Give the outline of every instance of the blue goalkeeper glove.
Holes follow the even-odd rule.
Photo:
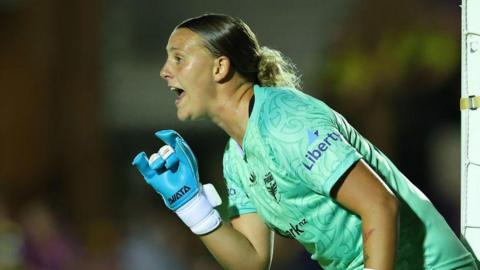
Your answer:
[[[156,136],[166,143],[158,152],[153,154],[147,160],[147,155],[143,152],[139,153],[132,162],[144,177],[147,183],[152,186],[155,191],[161,195],[167,207],[176,213],[182,220],[193,232],[200,235],[209,233],[218,227],[221,223],[219,212],[213,208],[221,204],[221,200],[213,185],[209,184],[201,186],[199,179],[197,160],[190,148],[184,140],[176,131],[170,130],[163,130],[155,133]]]

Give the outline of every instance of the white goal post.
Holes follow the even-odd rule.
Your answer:
[[[461,112],[461,234],[478,258],[480,258],[480,0],[462,0],[461,67],[462,71],[460,108]]]

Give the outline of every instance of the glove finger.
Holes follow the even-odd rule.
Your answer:
[[[179,161],[177,156],[175,155],[175,151],[172,146],[171,146],[167,144],[161,147],[158,152],[158,155],[162,157],[166,162],[166,169],[169,170],[176,166],[177,165]]]
[[[145,152],[142,152],[138,154],[137,155],[132,162],[132,165],[136,166],[140,173],[143,175],[147,182],[149,181],[148,179],[152,178],[156,174],[154,170],[150,167]]]
[[[167,195],[165,194],[170,194],[174,188],[178,186],[177,182],[177,178],[171,171],[167,170],[153,178],[149,184],[152,186],[155,191],[163,196]]]
[[[160,130],[162,131],[157,131],[155,134],[157,137],[167,144],[175,148],[176,144],[176,138],[181,137],[176,131],[172,130]]]
[[[188,145],[185,141],[176,131],[172,130],[163,130],[155,133],[156,136],[169,145],[173,147],[177,157],[182,163],[187,164],[198,174],[198,167],[196,159],[192,151]],[[173,159],[171,164],[169,161],[167,166],[173,166],[176,164]]]
[[[161,170],[162,166],[163,168],[165,164],[165,160],[161,157],[161,155],[157,153],[155,153],[151,155],[148,162],[149,162],[150,167],[154,170]]]
[[[179,138],[178,140],[177,138],[177,144],[176,152],[177,150],[177,155],[181,162],[185,163],[190,165],[195,172],[198,172],[198,167],[196,159],[191,149],[185,142],[183,139]]]
[[[179,159],[176,154],[175,152],[174,154],[172,154],[166,159],[166,163],[165,166],[167,170],[170,170],[177,167],[179,163]]]

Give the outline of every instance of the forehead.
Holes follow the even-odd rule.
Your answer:
[[[173,31],[170,37],[166,48],[167,52],[180,51],[186,51],[198,50],[198,49],[202,50],[206,49],[200,36],[194,32],[186,28],[180,28]]]

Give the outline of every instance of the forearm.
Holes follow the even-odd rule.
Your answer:
[[[233,270],[238,269],[250,269],[254,270],[259,269],[269,269],[271,260],[271,250],[261,252],[261,249],[257,250],[245,236],[230,225],[230,223],[223,223],[217,230],[205,236],[199,237],[211,253],[222,266],[225,269],[229,269]],[[268,252],[268,255],[263,253]]]
[[[220,215],[215,207],[221,204],[221,199],[212,184],[200,185],[197,162],[190,148],[179,134],[172,130],[163,130],[154,134],[166,143],[158,152],[153,154],[148,158],[145,152],[138,153],[132,162],[144,177],[147,183],[153,187],[157,193],[161,194],[167,207],[176,213],[181,220],[188,226],[193,233],[200,235],[201,239],[223,267],[229,269],[268,269],[271,261],[272,241],[272,235],[270,230],[256,213],[248,213],[234,217],[228,224],[222,224]]]
[[[377,270],[383,270],[394,269],[397,236],[398,212],[397,201],[391,201],[371,210],[371,211],[366,217],[362,218],[362,231],[364,247],[364,267]]]

